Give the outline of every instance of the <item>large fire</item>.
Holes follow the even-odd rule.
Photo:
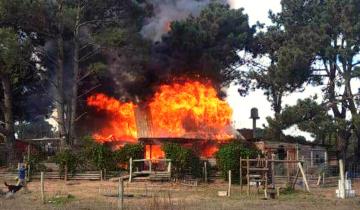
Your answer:
[[[224,101],[218,98],[217,93],[210,83],[209,84],[196,81],[189,81],[182,83],[174,83],[170,85],[162,85],[156,93],[149,105],[152,119],[152,128],[155,137],[185,137],[194,138],[217,139],[226,139],[231,138],[230,126],[232,111],[228,104]]]
[[[202,82],[188,80],[184,82],[175,82],[169,85],[161,85],[147,105],[150,118],[151,136],[147,137],[191,138],[220,140],[232,139],[231,122],[232,111],[227,102],[219,98],[215,89],[209,82]],[[103,94],[94,94],[87,99],[87,104],[99,110],[105,111],[109,116],[107,123],[102,126],[99,131],[93,134],[93,138],[100,143],[108,142],[118,143],[118,145],[122,145],[127,142],[136,142],[138,137],[135,112],[136,105],[130,102],[125,103]],[[217,151],[217,147],[212,146],[201,153],[205,156],[210,156]],[[152,149],[152,157],[164,156],[161,149],[156,147],[156,149]],[[146,148],[146,156],[150,156],[148,151]]]
[[[132,103],[124,103],[117,100],[115,98],[109,97],[103,94],[97,94],[90,96],[87,100],[87,105],[95,107],[99,110],[103,110],[107,112],[109,118],[106,124],[102,126],[101,130],[93,134],[93,138],[97,141],[102,143],[109,142],[115,142],[119,141],[124,142],[136,142],[137,133],[134,110],[136,106]]]

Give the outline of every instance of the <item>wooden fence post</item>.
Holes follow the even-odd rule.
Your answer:
[[[228,173],[228,182],[229,180],[228,187],[228,197],[232,196],[231,195],[231,187],[232,177],[231,170],[229,170]]]
[[[123,210],[124,204],[124,186],[123,179],[121,178],[119,178],[118,193],[118,208],[121,210]]]
[[[130,158],[129,163],[129,183],[131,183],[132,179],[132,165],[133,161],[132,158]]]
[[[264,191],[264,195],[267,200],[268,197],[268,192],[267,194],[268,186],[268,176],[269,170],[267,170],[265,173],[265,182]],[[268,169],[268,158],[266,156],[265,159],[265,168]]]
[[[287,162],[286,167],[287,181],[287,183],[290,183],[290,162]],[[288,150],[287,151],[287,159],[288,161],[291,160],[290,154]]]
[[[66,163],[65,168],[64,177],[65,183],[68,179],[68,167]]]
[[[26,172],[27,178],[27,182],[31,181],[31,165],[29,164],[27,164],[27,174]]]
[[[150,158],[149,163],[149,170],[151,174],[152,171],[152,163]]]
[[[31,146],[32,145],[28,144],[27,151],[27,158],[28,164],[30,161],[30,156],[31,150]]]
[[[275,158],[275,154],[272,154],[271,157],[272,161],[271,165],[272,177],[272,186],[275,187],[275,161],[274,163]]]
[[[205,183],[209,182],[208,181],[207,168],[207,163],[205,160],[204,165],[204,173]]]
[[[247,164],[247,194],[249,197],[250,193],[250,167],[249,158],[248,156],[246,160]]]
[[[100,181],[103,181],[103,170],[101,168],[100,173]]]
[[[239,166],[240,164],[239,170],[240,174],[239,175],[240,189],[240,195],[242,192],[242,187],[243,189],[242,184],[242,159],[240,156],[240,162]]]
[[[44,189],[44,172],[41,172],[41,181],[40,179],[41,183],[41,187],[40,185],[41,189],[41,195],[42,203],[45,204],[45,200]]]

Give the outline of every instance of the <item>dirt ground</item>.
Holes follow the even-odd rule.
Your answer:
[[[223,182],[219,182],[208,184],[201,184],[196,187],[190,187],[179,184],[171,183],[161,183],[141,182],[129,183],[125,182],[125,188],[124,209],[137,209],[141,210],[150,209],[156,210],[167,209],[175,210],[190,209],[201,210],[230,209],[239,210],[266,209],[273,210],[277,209],[286,210],[305,210],[330,210],[341,210],[360,209],[360,197],[343,200],[335,198],[335,187],[319,188],[311,188],[311,193],[305,193],[300,189],[293,193],[281,194],[278,199],[268,200],[262,200],[263,194],[257,194],[253,191],[251,196],[246,196],[245,190],[241,195],[239,186],[233,184],[231,197],[217,197],[218,191],[227,189],[227,184]],[[34,181],[28,184],[29,193],[22,190],[15,194],[13,198],[7,199],[3,196],[0,197],[0,209],[12,209],[16,210],[27,209],[80,209],[84,210],[97,209],[118,209],[119,201],[117,197],[118,187],[118,183],[109,181],[73,181],[66,183],[63,181],[55,181],[45,180],[45,204],[42,204],[39,181]],[[356,183],[352,186],[358,194],[360,191],[360,183]],[[5,186],[1,186],[0,190],[5,191]]]

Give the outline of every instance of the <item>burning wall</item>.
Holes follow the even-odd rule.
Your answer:
[[[217,96],[217,92],[212,86],[210,82],[202,82],[190,80],[186,80],[181,82],[176,82],[160,86],[154,95],[149,101],[138,104],[137,105],[131,102],[122,102],[111,97],[101,94],[96,94],[89,97],[87,101],[88,105],[100,110],[106,111],[108,115],[108,121],[93,134],[94,139],[99,142],[111,142],[120,145],[129,142],[137,142],[138,138],[192,138],[207,140],[222,140],[232,138],[231,119],[232,111],[228,104]],[[216,148],[210,148],[214,152]]]

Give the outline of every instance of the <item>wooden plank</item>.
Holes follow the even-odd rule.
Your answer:
[[[303,177],[303,182],[304,180],[305,186],[307,191],[310,192],[309,186],[307,181],[306,174],[305,174],[301,163],[298,163],[298,166]]]

